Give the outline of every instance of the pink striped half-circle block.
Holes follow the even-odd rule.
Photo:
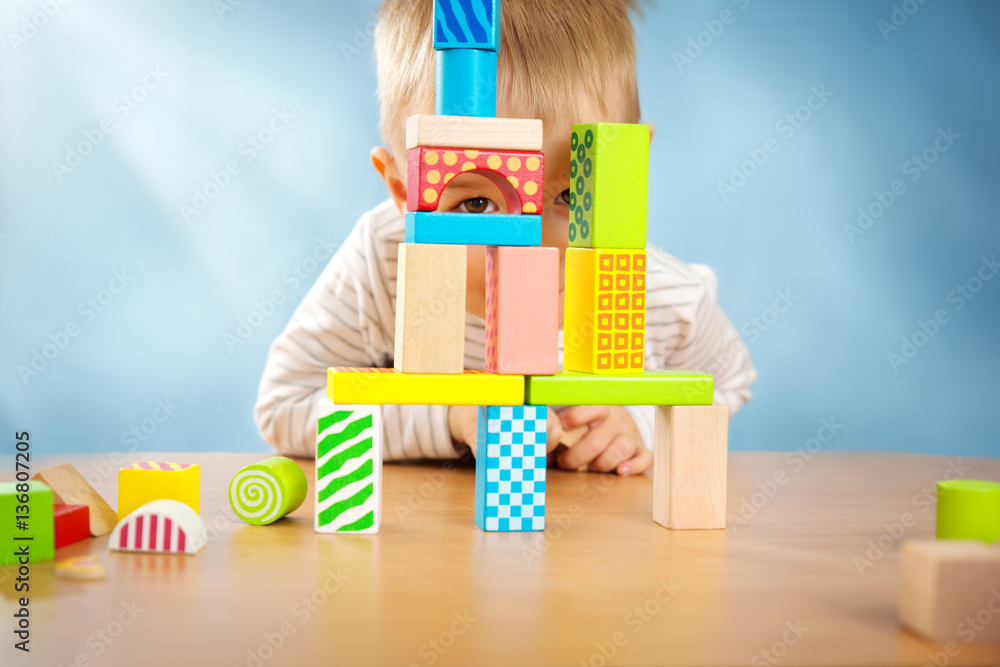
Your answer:
[[[186,504],[176,500],[163,499],[150,502],[140,507],[121,520],[113,530],[109,539],[109,549],[118,551],[191,554],[196,553],[207,541],[206,529],[199,515]]]

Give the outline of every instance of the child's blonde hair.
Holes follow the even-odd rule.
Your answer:
[[[603,119],[638,122],[640,115],[636,78],[634,38],[629,13],[636,0],[503,0],[501,11],[501,44],[498,66],[497,96],[498,108],[514,105],[532,117],[552,122],[568,122],[567,107],[575,100],[588,100]],[[375,35],[383,143],[396,159],[397,166],[405,168],[405,119],[416,113],[434,113],[436,58],[433,46],[433,0],[387,0],[382,6]]]

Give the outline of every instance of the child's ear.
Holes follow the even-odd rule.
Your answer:
[[[373,166],[385,182],[391,196],[401,215],[405,215],[407,194],[406,184],[399,176],[394,157],[383,147],[374,147],[371,152],[371,158]]]
[[[646,122],[645,124],[649,127],[650,135],[650,143],[652,143],[655,132],[655,125],[651,122]]]

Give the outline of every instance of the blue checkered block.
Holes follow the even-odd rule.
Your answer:
[[[547,410],[545,406],[520,405],[516,406],[484,406],[479,408],[478,419],[475,518],[477,525],[485,531],[515,531],[544,530],[545,500]]]

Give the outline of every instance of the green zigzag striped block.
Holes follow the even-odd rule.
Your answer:
[[[382,445],[383,429],[380,405],[341,405],[324,398],[319,404],[317,431],[316,470],[316,498],[314,530],[319,533],[377,533],[381,522],[382,461]]]

